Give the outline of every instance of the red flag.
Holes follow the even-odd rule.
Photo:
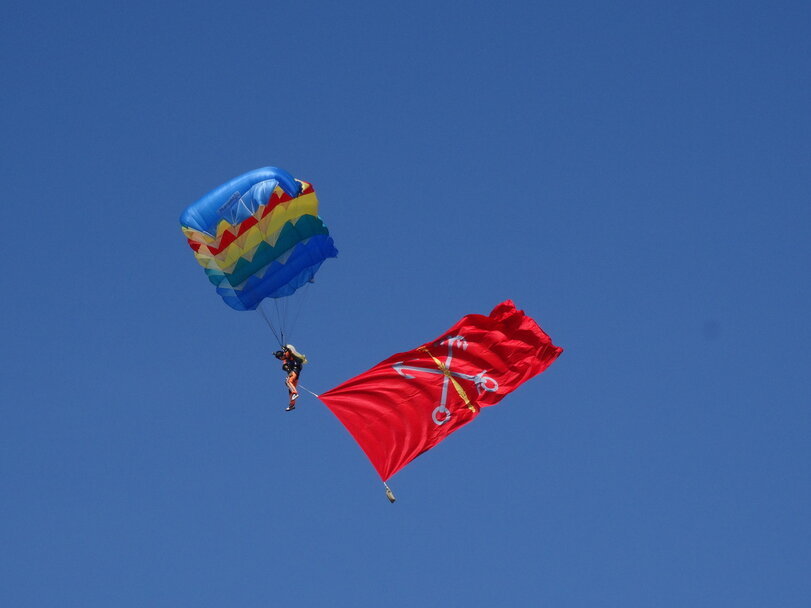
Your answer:
[[[409,351],[393,355],[367,371],[320,395],[321,399],[357,440],[384,482],[416,457],[436,445],[451,433],[475,418],[481,407],[494,405],[525,381],[545,370],[562,351],[538,325],[508,300],[495,307],[489,316],[467,315],[436,340]]]

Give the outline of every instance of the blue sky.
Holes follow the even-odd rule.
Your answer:
[[[0,28],[5,251],[0,444],[0,604],[11,606],[531,606],[807,606],[811,595],[809,352],[811,184],[811,8],[805,2],[588,2],[236,3],[26,3],[6,8]],[[176,220],[184,207],[226,179],[263,165],[277,165],[314,184],[341,256],[325,263],[292,338],[311,360],[302,383],[322,392],[392,354],[434,338],[467,312],[484,313],[508,297],[535,318],[565,351],[555,365],[391,479],[399,501],[389,506],[372,466],[333,416],[309,395],[288,415],[271,333],[257,314],[233,312],[219,300],[189,252]]]

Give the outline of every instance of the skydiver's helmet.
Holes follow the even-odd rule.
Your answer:
[[[279,350],[274,353],[274,357],[278,359],[283,359],[285,356],[285,350]]]

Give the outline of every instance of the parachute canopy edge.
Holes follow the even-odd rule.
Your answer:
[[[210,234],[220,218],[219,210],[229,199],[236,192],[244,194],[257,183],[274,179],[284,191],[293,198],[301,193],[301,183],[285,170],[270,166],[253,170],[230,180],[211,191],[186,208],[180,217],[180,223],[185,227]]]

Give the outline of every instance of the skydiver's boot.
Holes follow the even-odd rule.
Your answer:
[[[289,405],[286,409],[285,411],[291,411],[295,409],[295,400],[298,398],[299,394],[297,393],[292,393],[290,397],[290,401]]]

